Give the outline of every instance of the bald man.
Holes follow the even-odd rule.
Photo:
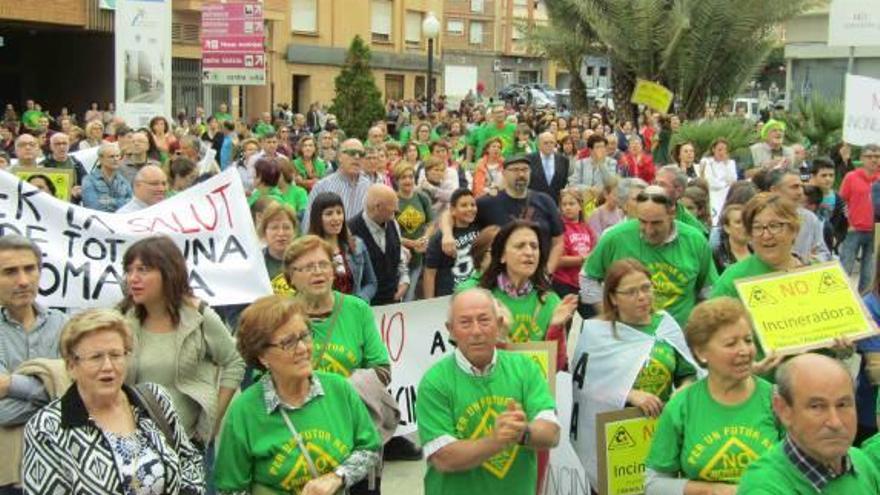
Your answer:
[[[167,184],[167,179],[162,169],[154,165],[144,165],[137,173],[133,181],[133,196],[131,200],[117,211],[117,213],[129,213],[141,210],[158,203],[166,198]]]
[[[773,410],[788,432],[786,438],[751,464],[741,479],[738,494],[875,494],[880,493],[880,468],[869,460],[865,453],[852,446],[856,433],[857,423],[854,386],[851,376],[839,361],[819,354],[806,353],[785,362],[776,372],[777,391],[773,398]]]
[[[339,165],[336,171],[315,183],[309,194],[307,213],[311,208],[315,197],[319,194],[328,192],[337,194],[342,200],[347,220],[351,220],[363,210],[368,190],[371,184],[368,178],[362,173],[365,154],[364,146],[357,138],[344,140],[339,148],[338,157]],[[309,232],[310,215],[306,214],[303,219],[302,232]]]
[[[377,291],[370,303],[375,306],[400,302],[408,289],[410,280],[407,264],[408,258],[401,242],[400,228],[395,218],[398,202],[397,195],[393,189],[383,184],[369,185],[362,213],[349,220],[349,228],[352,234],[359,236],[365,242],[378,283]]]
[[[569,159],[564,155],[556,152],[557,143],[554,135],[550,132],[544,132],[538,136],[538,151],[527,155],[530,168],[530,180],[529,189],[546,193],[559,205],[559,192],[566,186],[569,173]]]

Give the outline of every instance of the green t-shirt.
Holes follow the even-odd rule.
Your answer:
[[[708,229],[706,225],[701,222],[686,209],[681,202],[678,202],[676,206],[676,220],[687,225],[689,225],[701,231],[704,235],[708,235]]]
[[[214,117],[218,122],[222,123],[226,121],[232,121],[233,119],[232,115],[228,113],[219,112],[215,112],[217,113],[214,113]]]
[[[541,412],[555,410],[555,404],[546,381],[537,365],[528,356],[497,350],[495,367],[487,377],[477,377],[466,373],[458,365],[454,355],[448,355],[429,369],[420,382],[417,393],[416,414],[420,439],[423,446],[443,436],[450,436],[458,440],[476,440],[490,435],[494,427],[495,418],[506,409],[508,400],[512,399],[521,405],[530,423]],[[480,467],[461,472],[441,473],[429,461],[425,481],[425,495],[497,494],[512,495],[534,495],[537,481],[537,459],[535,451],[515,444],[487,460]]]
[[[723,405],[714,400],[709,393],[707,379],[700,380],[673,396],[664,408],[656,427],[646,467],[660,472],[700,481],[736,483],[744,473],[747,466],[773,447],[783,436],[782,428],[775,419],[772,409],[772,384],[755,377],[755,387],[751,397],[741,404],[734,406]]]
[[[44,115],[41,111],[35,110],[28,110],[23,113],[21,122],[24,126],[30,129],[34,129],[37,128],[39,120]]]
[[[326,163],[322,159],[315,157],[312,162],[312,166],[318,179],[325,177],[327,169]],[[301,157],[297,157],[292,163],[301,177],[307,178],[307,172],[304,161]]]
[[[321,363],[313,363],[315,369],[338,374],[347,377],[356,369],[364,369],[390,364],[388,353],[376,326],[374,315],[368,304],[359,298],[334,291],[334,310],[338,312],[327,351],[323,353],[323,349],[327,343],[327,337],[332,315],[322,320],[312,319],[311,326],[314,333],[313,342],[313,358],[317,359],[321,356]]]
[[[650,270],[654,291],[654,309],[667,311],[684,327],[701,291],[714,284],[717,274],[708,243],[700,231],[679,222],[674,222],[677,232],[675,240],[660,246],[652,246],[641,238],[638,220],[628,220],[605,232],[584,265],[584,271],[588,277],[597,280],[604,280],[606,272],[613,262],[626,258],[636,258]]]
[[[265,135],[276,132],[275,128],[270,124],[261,121],[256,124],[252,130],[253,134],[260,138]]]
[[[693,367],[671,344],[664,340],[655,343],[644,365],[637,376],[632,388],[638,390],[650,393],[655,395],[665,402],[669,399],[675,382],[689,376],[695,375],[696,371]],[[663,314],[658,312],[653,315],[651,323],[643,326],[629,325],[633,328],[653,337],[663,318]]]
[[[744,259],[733,264],[726,268],[712,288],[711,294],[711,298],[726,296],[740,299],[735,287],[735,282],[740,279],[772,273],[774,269],[765,263],[755,255],[751,254]]]
[[[472,288],[479,287],[482,274],[481,272],[475,269],[468,278],[461,282],[457,284],[454,288],[454,292],[457,293]]]
[[[411,240],[420,238],[424,235],[427,228],[433,221],[434,217],[430,199],[425,194],[420,191],[415,191],[413,195],[409,198],[404,198],[398,195],[398,212],[396,215],[396,219],[400,227],[401,235],[406,239]],[[421,264],[424,253],[419,253],[411,251],[412,258],[410,264],[411,267]]]
[[[381,440],[360,397],[352,386],[343,378],[333,374],[316,371],[312,377],[321,384],[324,394],[312,399],[302,407],[291,410],[281,407],[268,412],[264,396],[265,386],[262,380],[248,388],[232,401],[226,414],[225,422],[218,448],[214,474],[217,490],[224,492],[249,492],[255,483],[271,489],[278,493],[299,493],[304,485],[312,478],[306,460],[281,415],[286,414],[300,435],[320,474],[331,472],[343,462],[355,450],[380,451]],[[271,380],[266,374],[264,380]]]
[[[551,321],[553,312],[560,302],[560,298],[553,291],[545,293],[543,303],[539,303],[537,291],[532,291],[529,295],[515,299],[502,290],[496,288],[492,290],[493,296],[500,302],[504,304],[511,313],[512,320],[510,325],[508,341],[514,343],[522,343],[532,341],[540,341],[544,339]]]
[[[861,450],[878,466],[880,466],[880,433],[878,433],[864,441],[861,446]],[[878,396],[878,403],[880,403],[880,396]]]
[[[483,124],[471,132],[468,137],[468,145],[475,147],[474,161],[478,161],[483,154],[485,144],[489,140],[496,137],[501,139],[503,144],[502,149],[502,156],[507,157],[513,154],[514,150],[516,125],[512,123],[506,123],[500,129],[494,122],[489,122]]]
[[[279,187],[275,187],[271,188],[266,195],[269,198],[281,203],[285,204],[298,213],[306,209],[308,204],[308,196],[304,188],[294,185],[289,185],[287,191],[282,193]],[[262,193],[259,189],[255,189],[247,199],[250,208],[262,197]]]
[[[283,266],[283,260],[279,260],[270,255],[267,248],[264,248],[263,253],[264,261],[273,291],[275,295],[293,296],[296,292],[287,282],[284,275]]]
[[[787,457],[783,449],[783,442],[779,442],[769,451],[751,465],[742,478],[737,493],[741,495],[768,495],[817,494],[816,490],[808,480]],[[880,494],[880,471],[867,455],[859,449],[852,447],[847,451],[853,463],[854,473],[848,473],[829,482],[820,494],[843,495]]]

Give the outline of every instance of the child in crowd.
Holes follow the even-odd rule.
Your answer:
[[[460,188],[453,192],[450,201],[450,215],[453,222],[453,233],[456,243],[456,254],[454,258],[446,255],[441,249],[442,241],[442,234],[439,230],[432,236],[427,247],[423,277],[423,290],[425,299],[452,294],[454,287],[471,276],[475,268],[474,261],[471,255],[471,248],[479,233],[475,220],[477,211],[476,202],[472,191],[466,188]]]
[[[557,268],[552,275],[552,286],[557,295],[563,297],[568,294],[579,294],[579,272],[599,239],[591,228],[583,220],[583,207],[580,192],[573,189],[566,189],[560,192],[560,208],[564,225],[563,242],[563,252]],[[585,319],[595,315],[590,305],[580,304],[579,311]]]

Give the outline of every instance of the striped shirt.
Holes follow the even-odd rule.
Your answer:
[[[341,197],[347,221],[359,214],[364,208],[367,192],[371,183],[363,174],[359,175],[356,183],[338,171],[318,181],[313,187],[309,194],[308,201],[308,206],[302,224],[302,232],[308,232],[311,207],[316,195],[325,192],[333,192]]]

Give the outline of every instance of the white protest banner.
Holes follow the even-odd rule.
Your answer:
[[[828,45],[852,47],[863,46],[880,46],[880,14],[875,3],[862,0],[833,0],[830,7],[829,18]]]
[[[880,80],[862,76],[846,74],[845,103],[845,112],[843,130],[843,138],[846,142],[860,146],[880,143]]]
[[[259,242],[256,236],[240,179],[235,171],[231,169],[144,210],[126,214],[110,214],[73,205],[50,196],[5,171],[0,173],[0,235],[19,234],[34,240],[44,252],[40,284],[41,302],[50,306],[79,308],[114,305],[122,299],[123,266],[122,259],[128,246],[139,239],[155,234],[169,235],[181,249],[188,264],[190,282],[197,296],[212,305],[242,304],[272,293]]]
[[[115,87],[116,115],[123,117],[130,127],[135,128],[148,126],[150,119],[158,115],[169,117],[171,113],[171,52],[172,0],[117,0],[115,12]]]
[[[567,372],[559,372],[556,376],[556,394],[557,416],[561,425],[560,441],[556,448],[550,450],[548,468],[543,487],[542,495],[589,495],[592,490],[585,470],[574,448],[569,435],[573,409],[573,388],[572,374]]]
[[[80,161],[88,173],[92,173],[91,172],[97,162],[99,147],[92,147],[86,149],[70,153],[70,155]]]
[[[417,431],[415,406],[418,383],[430,367],[442,358],[445,353],[452,352],[453,347],[448,340],[448,334],[445,325],[450,297],[441,297],[432,299],[400,304],[373,307],[376,323],[389,354],[392,371],[392,381],[389,388],[392,395],[398,403],[401,413],[401,419],[396,435],[404,435]]]

